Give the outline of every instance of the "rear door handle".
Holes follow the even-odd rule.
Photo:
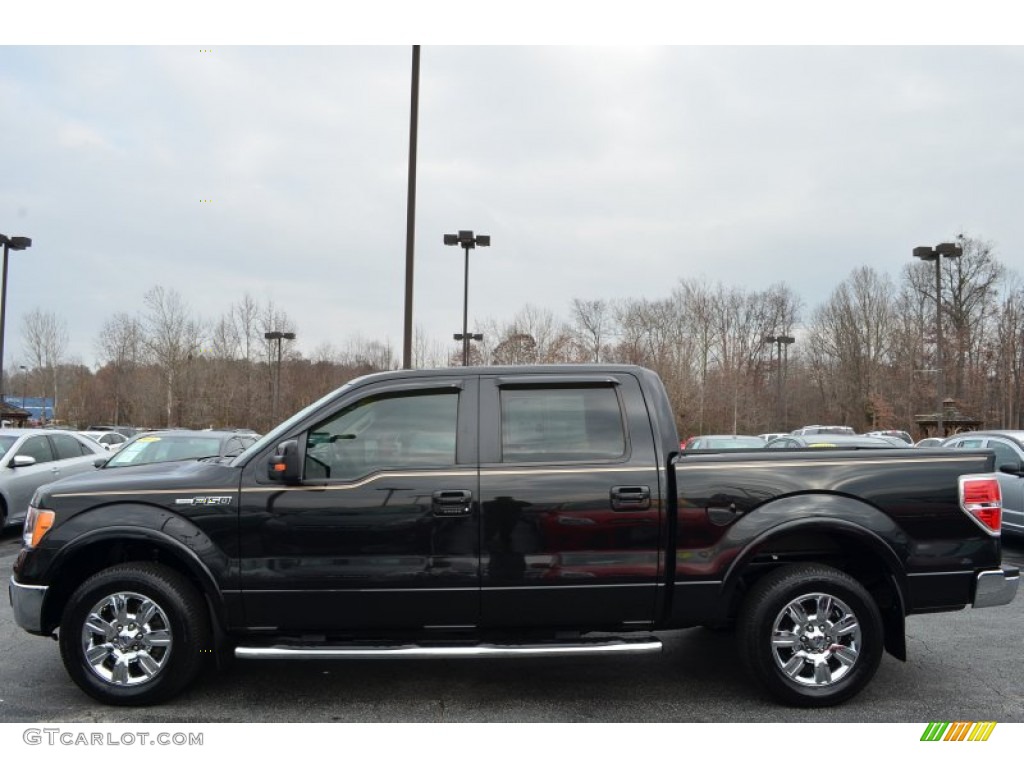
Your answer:
[[[471,515],[472,505],[472,492],[468,490],[443,490],[432,493],[432,514],[436,517],[465,517]]]
[[[642,510],[649,509],[651,504],[650,490],[649,486],[617,486],[611,488],[610,499],[612,508],[616,510]]]

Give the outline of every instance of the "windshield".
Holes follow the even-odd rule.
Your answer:
[[[700,448],[715,449],[744,448],[762,448],[766,445],[766,441],[757,437],[725,437],[721,438],[711,438],[701,442]]]
[[[104,468],[146,464],[193,459],[219,455],[221,439],[217,437],[195,436],[182,435],[176,436],[146,435],[129,443],[107,461]]]

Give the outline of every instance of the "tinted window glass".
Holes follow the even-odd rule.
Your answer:
[[[591,388],[501,389],[502,458],[504,462],[525,461],[569,461],[619,458],[624,455],[626,446],[621,412],[615,390],[609,386]]]
[[[35,459],[37,463],[51,462],[54,459],[49,441],[43,436],[34,436],[28,438],[18,451],[18,455],[30,456]]]
[[[86,449],[71,435],[56,433],[49,436],[55,448],[57,459],[63,459],[76,458],[81,457]]]
[[[988,447],[994,451],[995,455],[995,465],[997,469],[1004,464],[1018,464],[1020,459],[1016,452],[1008,445],[996,440],[990,440]]]
[[[4,436],[0,436],[0,455],[6,454],[7,451],[13,446],[17,439],[17,437],[6,435]]]
[[[354,479],[378,470],[453,465],[455,460],[458,396],[454,391],[368,398],[344,409],[340,413],[309,431],[306,447],[305,476],[309,478]]]

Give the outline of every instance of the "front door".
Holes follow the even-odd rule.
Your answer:
[[[269,629],[316,632],[368,629],[466,629],[477,625],[479,604],[479,549],[478,472],[476,464],[476,379],[401,379],[400,386],[383,382],[357,389],[297,435],[304,468],[301,486],[279,486],[244,483],[241,516],[241,572],[247,625]]]

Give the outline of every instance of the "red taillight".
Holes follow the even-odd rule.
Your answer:
[[[1002,509],[1000,488],[997,478],[992,475],[976,475],[974,476],[963,476],[959,478],[961,508],[987,532],[996,535],[1000,534]]]

